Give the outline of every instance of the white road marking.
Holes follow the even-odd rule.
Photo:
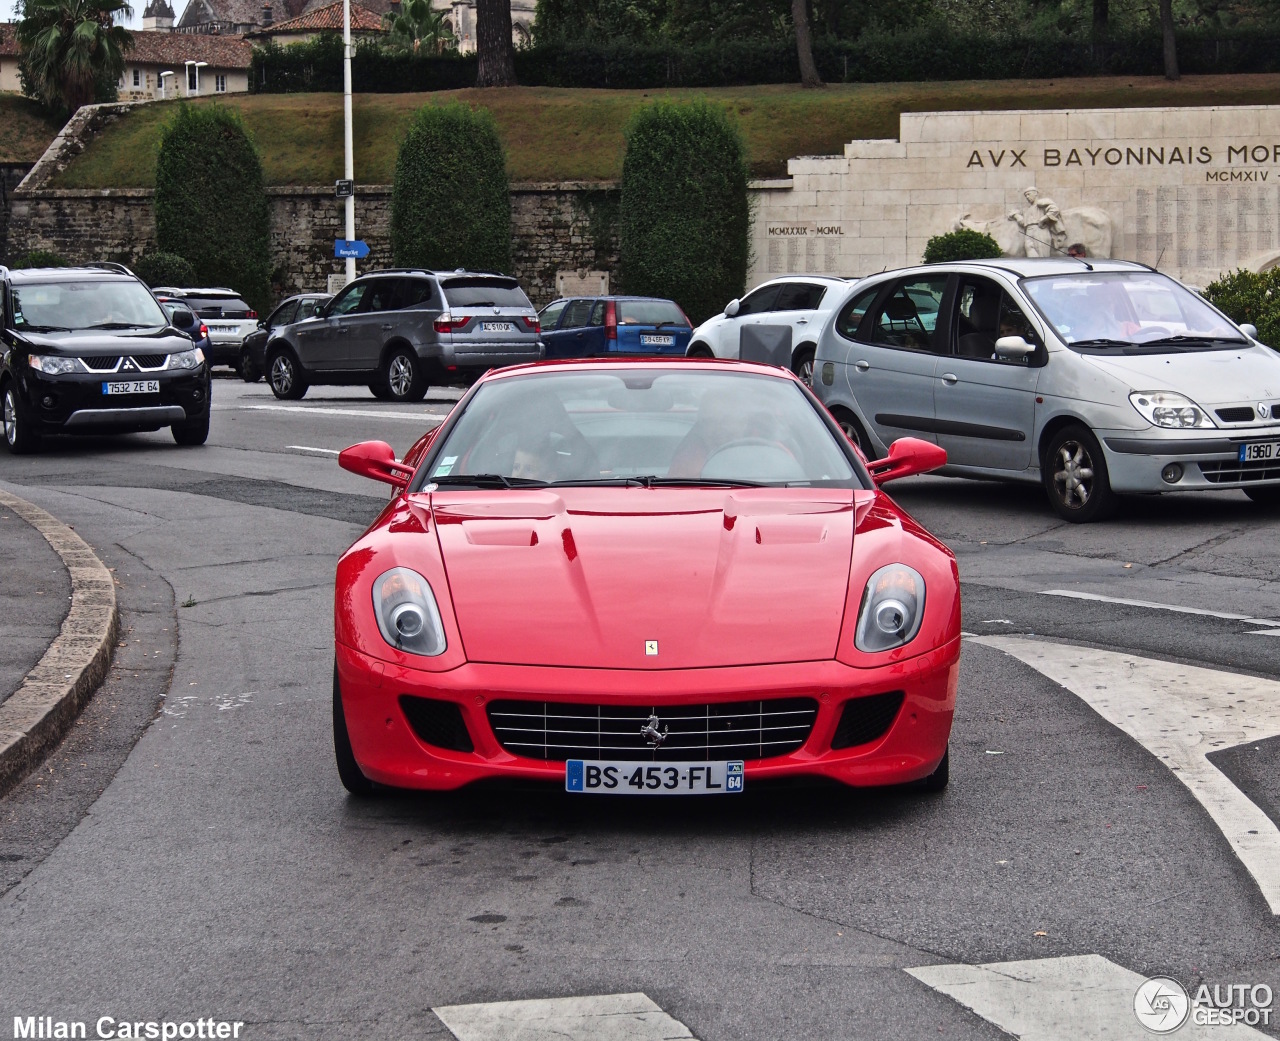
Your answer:
[[[287,449],[308,452],[320,453],[328,455],[340,455],[340,450],[298,445],[288,445]]]
[[[1106,720],[1125,732],[1160,759],[1203,805],[1257,883],[1273,914],[1280,915],[1280,828],[1206,758],[1211,752],[1280,735],[1280,682],[1124,654],[1018,637],[992,636],[973,640],[1012,655],[1081,698]]]
[[[1021,1041],[1059,1041],[1066,1036],[1075,1041],[1149,1041],[1153,1036],[1138,1020],[1134,1010],[1134,996],[1145,978],[1096,954],[1079,956],[999,963],[972,966],[963,964],[927,966],[905,970],[926,985],[944,994]],[[1180,1041],[1226,1037],[1236,1041],[1267,1036],[1247,1026],[1214,1027],[1198,1025],[1190,1020],[1175,1034]]]
[[[620,1041],[687,1041],[694,1037],[684,1025],[670,1016],[642,992],[569,998],[510,1001],[438,1007],[432,1010],[459,1041]]]
[[[442,417],[425,411],[419,412],[408,412],[368,409],[351,409],[316,406],[266,405],[240,405],[235,408],[247,410],[284,412],[299,415],[315,414],[326,415],[337,415],[385,419],[442,422]]]
[[[1054,589],[1040,591],[1041,595],[1048,595],[1101,602],[1194,615],[1241,621],[1251,624],[1280,627],[1280,620],[1253,617],[1248,615],[1228,612],[1223,612],[1135,599],[1123,598],[1073,590]]]

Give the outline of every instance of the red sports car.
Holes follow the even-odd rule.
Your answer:
[[[729,794],[770,778],[814,774],[859,787],[914,782],[934,791],[946,786],[960,644],[960,586],[954,556],[877,487],[888,479],[940,467],[946,455],[937,445],[912,439],[897,441],[886,459],[867,463],[804,384],[784,370],[746,362],[644,359],[548,362],[493,371],[475,384],[444,421],[398,462],[386,443],[364,442],[340,454],[343,468],[392,484],[396,493],[375,523],[341,558],[336,575],[333,714],[336,755],[342,783],[355,794],[385,786],[444,790],[495,777],[557,782],[571,792],[610,794]]]

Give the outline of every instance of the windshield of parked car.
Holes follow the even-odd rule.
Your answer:
[[[485,487],[580,485],[663,485],[871,487],[869,478],[839,433],[793,380],[747,373],[629,369],[616,372],[533,373],[490,381],[478,387],[418,480],[419,487],[430,481],[442,486]]]
[[[112,330],[162,327],[168,324],[168,317],[145,286],[133,281],[103,279],[88,281],[61,281],[14,285],[10,288],[14,329],[33,332],[48,331]]]
[[[1080,352],[1130,354],[1171,353],[1238,347],[1248,342],[1235,326],[1195,294],[1170,277],[1154,272],[1083,272],[1024,279],[1022,285],[1033,302],[1069,347]]]
[[[449,308],[458,308],[486,306],[532,308],[530,301],[514,279],[487,277],[459,277],[445,280],[441,283]]]
[[[676,327],[688,328],[689,324],[684,314],[674,302],[659,300],[619,300],[617,304],[617,320],[620,325],[664,325]]]

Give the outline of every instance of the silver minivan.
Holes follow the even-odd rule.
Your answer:
[[[850,286],[819,339],[812,387],[855,443],[871,458],[884,455],[890,442],[905,435],[934,441],[948,452],[947,474],[1042,483],[1057,514],[1077,523],[1098,519],[1113,511],[1117,494],[1239,489],[1262,505],[1280,506],[1280,355],[1257,342],[1253,327],[1239,326],[1179,282],[1143,265],[1123,261],[1044,258],[944,263],[882,273]]]

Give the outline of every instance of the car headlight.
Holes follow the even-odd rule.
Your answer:
[[[373,584],[373,605],[379,628],[384,640],[394,648],[408,653],[426,656],[438,656],[446,650],[446,638],[435,598],[427,580],[410,568],[396,567],[384,573]]]
[[[1149,423],[1162,428],[1216,428],[1215,424],[1204,411],[1186,396],[1168,391],[1131,392],[1129,398],[1134,407]]]
[[[61,374],[84,371],[76,358],[56,356],[49,356],[33,354],[28,356],[30,367],[47,374]]]
[[[858,650],[871,653],[889,650],[910,642],[918,633],[923,615],[925,600],[925,583],[919,572],[905,564],[895,563],[878,569],[867,582],[859,609],[855,643]]]
[[[195,369],[205,361],[203,351],[198,347],[193,349],[171,354],[168,365],[169,369]]]

